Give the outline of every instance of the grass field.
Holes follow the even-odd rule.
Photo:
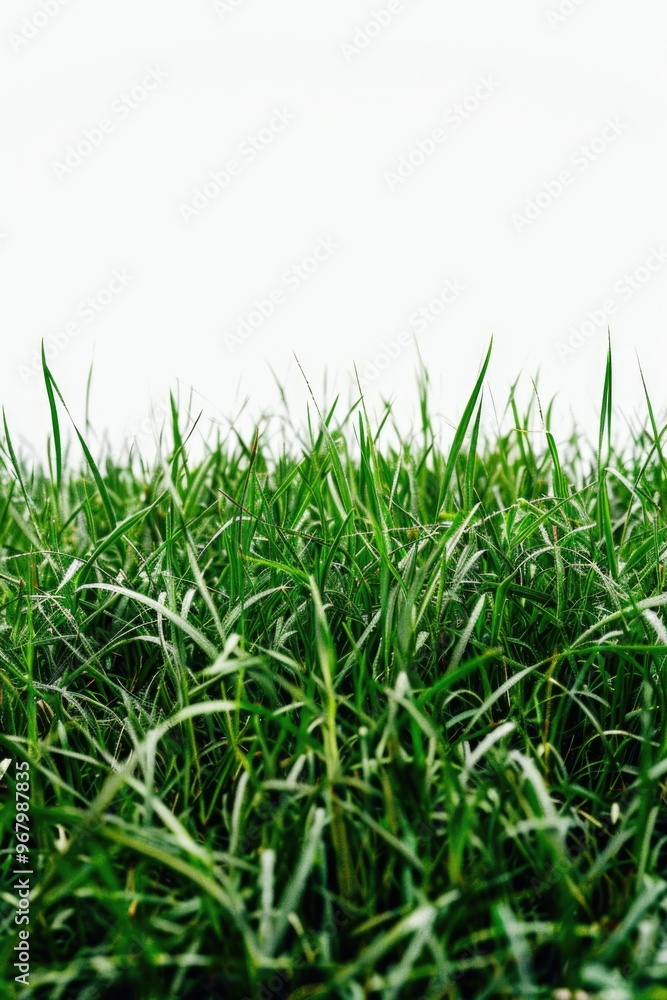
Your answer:
[[[53,427],[43,468],[20,459],[6,423],[0,449],[0,760],[6,761],[0,790],[3,996],[51,998],[288,998],[532,998],[667,999],[667,587],[667,471],[664,436],[647,393],[645,423],[621,449],[612,424],[612,365],[600,374],[600,440],[556,442],[536,410],[521,413],[511,392],[508,429],[491,438],[480,429],[488,353],[458,427],[442,446],[422,374],[420,419],[413,429],[393,428],[391,410],[374,425],[360,400],[348,413],[338,405],[321,415],[313,402],[303,434],[283,416],[283,433],[211,439],[202,458],[189,457],[188,426],[174,403],[159,459],[148,466],[138,451],[121,459],[91,454],[83,430],[65,450],[69,415],[44,361]],[[30,986],[16,982],[17,912],[29,914]],[[30,896],[22,904],[16,884],[20,852],[30,857]]]

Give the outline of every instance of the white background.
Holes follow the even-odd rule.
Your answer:
[[[641,399],[638,353],[657,409],[664,411],[664,344],[667,307],[667,258],[651,257],[655,271],[641,269],[654,250],[667,249],[666,64],[667,14],[663,0],[515,0],[401,0],[386,27],[376,27],[390,0],[186,0],[41,0],[3,0],[0,16],[0,192],[0,396],[15,436],[42,447],[48,422],[44,385],[33,369],[44,337],[52,370],[77,422],[83,422],[87,371],[94,360],[91,415],[95,429],[119,441],[174,389],[212,420],[234,416],[245,399],[253,417],[278,397],[272,368],[299,418],[306,396],[295,353],[321,402],[336,390],[353,397],[352,363],[367,374],[412,320],[452,280],[467,290],[415,335],[435,389],[434,405],[446,425],[459,416],[492,333],[495,341],[488,388],[500,410],[518,373],[526,399],[537,371],[543,404],[556,392],[564,431],[573,415],[589,431],[600,399],[608,321],[614,344],[616,401],[628,419]],[[407,419],[415,399],[416,350],[410,344],[364,389],[370,404],[390,396]],[[248,340],[230,349],[229,337],[254,303],[280,290],[284,299]],[[297,290],[286,285],[284,273],[310,255],[321,237],[340,245]],[[241,170],[197,215],[184,209],[214,172],[235,158]],[[404,182],[389,173],[440,125],[446,138]],[[250,162],[246,142],[272,121],[275,108],[295,119]],[[88,323],[84,299],[103,293],[116,269],[133,279]],[[106,117],[111,130],[77,165],[71,151]],[[118,109],[151,69],[166,77],[133,108]],[[563,348],[590,311],[595,320],[567,353]],[[493,93],[474,107],[480,79],[492,80]],[[569,169],[572,182],[559,193],[555,179]],[[541,204],[525,222],[526,204],[540,194]],[[607,119],[623,126],[613,142]],[[637,273],[633,292],[623,276]]]

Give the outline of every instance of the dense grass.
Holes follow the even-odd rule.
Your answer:
[[[424,375],[420,425],[400,435],[388,410],[380,426],[372,426],[361,401],[349,412],[312,410],[303,438],[284,415],[283,438],[269,437],[263,420],[252,439],[229,435],[192,461],[176,404],[159,460],[148,468],[138,453],[98,464],[82,439],[82,464],[62,452],[68,415],[45,364],[53,427],[46,467],[30,467],[17,456],[7,426],[0,450],[0,653],[2,757],[10,761],[1,798],[2,957],[6,996],[66,997],[360,998],[667,998],[667,718],[666,629],[667,474],[659,429],[647,396],[646,425],[619,451],[612,430],[611,360],[604,378],[599,442],[557,442],[547,428],[528,434],[539,415],[519,412],[512,392],[508,428],[490,440],[479,431],[487,357],[454,439],[443,449],[432,421]],[[14,758],[32,763],[31,993],[14,983]]]

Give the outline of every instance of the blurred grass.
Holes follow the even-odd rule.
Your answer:
[[[254,436],[211,440],[202,459],[188,457],[188,427],[174,402],[158,460],[150,465],[139,454],[95,459],[80,430],[81,466],[62,447],[68,410],[43,359],[53,429],[45,468],[19,458],[7,422],[0,446],[0,657],[2,757],[31,764],[31,990],[14,983],[14,802],[12,766],[0,792],[3,992],[8,997],[383,998],[667,998],[666,782],[667,778],[665,572],[667,480],[662,437],[647,393],[647,420],[623,450],[613,444],[611,355],[604,375],[599,442],[556,442],[547,419],[537,434],[510,392],[511,429],[490,439],[481,434],[482,396],[490,349],[450,447],[441,448],[423,372],[419,426],[393,429],[391,411],[374,427],[363,405],[310,411],[305,436],[286,411],[279,445],[260,423]]]

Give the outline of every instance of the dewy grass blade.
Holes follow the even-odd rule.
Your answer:
[[[209,641],[200,631],[196,629],[181,617],[163,604],[145,595],[117,585],[90,583],[77,588],[77,592],[85,590],[101,590],[120,596],[126,597],[150,608],[167,618],[186,634],[211,658],[215,659],[218,654],[218,648]]]
[[[267,954],[272,957],[280,945],[287,930],[290,915],[298,906],[314,863],[317,850],[321,846],[322,834],[326,820],[326,811],[319,807],[315,812],[309,829],[305,835],[303,847],[295,870],[285,889],[278,905],[273,927],[268,931]]]
[[[44,359],[43,363],[45,378],[52,391],[54,389],[71,421],[98,489],[112,529],[116,527],[116,516],[106,486],[87,444],[73,420],[63,397]],[[49,396],[50,401],[53,395],[51,390]]]
[[[612,446],[611,433],[612,411],[612,365],[611,342],[609,338],[600,421],[597,462],[598,466],[598,521],[601,535],[604,540],[609,568],[613,579],[618,578],[618,561],[614,540],[611,513],[607,483],[607,474],[606,465],[608,465]],[[603,459],[603,451],[605,436],[607,440],[607,455]]]
[[[481,393],[490,361],[493,344],[493,339],[491,339],[481,370],[456,431],[452,443],[442,479],[439,485],[437,507],[438,511],[442,510],[443,504],[447,504],[447,496],[450,484],[463,444],[467,431]]]
[[[56,464],[56,489],[59,494],[62,482],[62,452],[60,426],[52,383],[52,377],[47,365],[44,344],[42,340],[41,350],[42,366],[44,378],[49,405],[51,418]]]

